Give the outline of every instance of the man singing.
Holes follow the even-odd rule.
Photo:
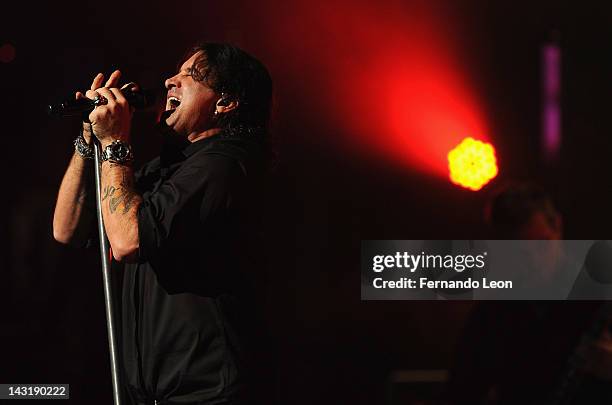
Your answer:
[[[85,243],[95,215],[91,210],[93,159],[92,134],[100,141],[103,153],[101,171],[102,214],[113,257],[113,272],[119,272],[117,263],[124,264],[122,275],[120,346],[121,362],[126,391],[136,404],[235,404],[262,402],[254,393],[253,375],[261,375],[252,350],[262,340],[256,314],[256,282],[260,279],[256,243],[262,200],[261,180],[265,170],[267,126],[271,108],[272,84],[269,73],[260,62],[240,49],[226,44],[203,43],[190,51],[177,74],[166,80],[167,97],[166,110],[159,123],[165,140],[161,154],[135,173],[132,167],[133,152],[130,145],[131,108],[118,87],[120,72],[115,70],[105,83],[103,74],[98,74],[86,94],[77,93],[77,98],[85,97],[99,101],[75,143],[75,151],[60,187],[53,222],[55,239],[63,243]]]

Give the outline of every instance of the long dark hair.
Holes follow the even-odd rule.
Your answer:
[[[195,80],[203,81],[219,95],[224,94],[229,100],[238,102],[238,107],[230,112],[221,115],[217,123],[225,136],[236,136],[265,139],[267,135],[272,105],[272,79],[266,67],[258,60],[244,51],[234,46],[224,43],[202,42],[192,48],[185,56],[184,61],[195,54],[199,54],[194,64],[192,74]]]

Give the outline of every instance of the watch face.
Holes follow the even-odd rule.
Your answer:
[[[127,145],[118,141],[116,141],[107,147],[108,153],[108,160],[120,163],[130,161],[132,157],[131,154],[130,147]]]
[[[112,150],[112,154],[114,159],[121,160],[125,160],[129,155],[129,150],[125,145],[121,144],[114,144]]]

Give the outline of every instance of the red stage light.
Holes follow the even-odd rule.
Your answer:
[[[468,137],[448,153],[449,171],[449,177],[452,182],[461,186],[475,191],[479,190],[498,174],[498,170],[494,147],[490,144]]]
[[[278,23],[264,25],[261,32],[267,42],[278,47],[275,53],[283,57],[276,62],[287,72],[291,90],[308,99],[308,114],[319,123],[343,130],[333,132],[332,142],[338,141],[342,147],[359,149],[371,156],[442,179],[448,176],[447,152],[462,140],[465,134],[479,134],[482,140],[489,142],[486,112],[479,98],[478,87],[469,73],[472,62],[465,55],[461,38],[450,34],[459,23],[442,2],[419,2],[393,1],[382,4],[364,0],[340,0],[322,3],[321,7],[312,7],[312,2],[298,0],[289,7],[281,7],[270,1],[264,17],[275,16]]]

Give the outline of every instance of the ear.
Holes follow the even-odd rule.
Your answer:
[[[239,104],[238,100],[231,99],[227,96],[223,95],[219,98],[216,103],[216,113],[220,114],[227,113],[238,108]]]

